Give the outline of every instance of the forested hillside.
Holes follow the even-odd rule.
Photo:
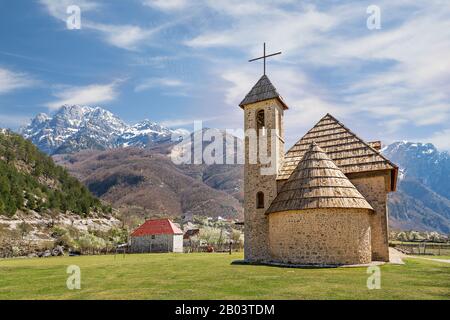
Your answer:
[[[86,187],[73,177],[62,167],[55,164],[51,158],[40,151],[29,141],[18,135],[3,129],[0,133],[0,215],[13,216],[17,210],[43,212],[49,209],[63,211],[69,211],[84,216],[93,211],[109,211],[110,209],[102,205],[99,199],[93,196]]]
[[[139,207],[138,211],[147,216],[163,216],[167,217],[196,216],[237,218],[242,219],[241,186],[242,167],[220,165],[214,166],[206,166],[190,165],[176,166],[169,157],[153,150],[133,148],[118,148],[113,150],[101,151],[85,151],[74,154],[54,157],[56,162],[67,167],[72,174],[77,177],[96,195],[111,204],[122,212],[128,212],[128,208]]]

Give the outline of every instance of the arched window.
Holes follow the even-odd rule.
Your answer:
[[[259,209],[264,208],[264,193],[260,191],[260,192],[257,193],[256,198],[256,207]]]
[[[264,110],[259,110],[256,114],[257,134],[259,135],[261,129],[263,130],[263,134],[264,136],[265,128],[265,114]]]

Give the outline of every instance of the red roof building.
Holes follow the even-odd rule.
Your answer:
[[[169,219],[157,219],[155,220],[148,220],[138,228],[130,235],[133,237],[137,237],[141,236],[154,235],[171,234],[175,235],[179,234],[183,234],[183,231],[179,228]]]
[[[131,234],[131,251],[137,253],[170,252],[183,252],[183,233],[170,219],[157,219],[153,220],[148,220],[138,228]]]

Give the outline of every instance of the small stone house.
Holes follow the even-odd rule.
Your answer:
[[[169,219],[157,219],[155,220],[148,220],[138,228],[131,234],[131,252],[136,253],[143,253],[172,252],[183,253],[183,231],[179,228]]]

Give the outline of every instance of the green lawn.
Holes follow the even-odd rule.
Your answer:
[[[248,265],[230,265],[233,260],[242,259],[242,254],[200,254],[144,254],[136,255],[65,257],[57,258],[0,260],[0,299],[450,299],[450,264],[420,259],[406,259],[406,265],[385,265],[381,267],[381,290],[368,290],[366,286],[367,277],[366,268],[299,269]],[[66,268],[70,265],[78,265],[81,269],[81,290],[68,290],[66,286]]]

